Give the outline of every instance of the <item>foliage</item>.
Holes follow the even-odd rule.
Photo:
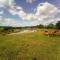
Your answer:
[[[60,22],[59,20],[56,24],[56,29],[60,29]]]
[[[40,24],[41,25],[37,25],[37,28],[44,28],[44,25]]]
[[[60,37],[49,37],[45,36],[42,34],[42,30],[39,30],[38,32],[26,34],[10,35],[8,35],[4,36],[0,35],[0,60],[60,60]]]
[[[52,29],[54,28],[54,24],[50,23],[52,24],[47,25],[47,27],[45,28]]]

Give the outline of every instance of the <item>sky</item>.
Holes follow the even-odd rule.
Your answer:
[[[46,25],[51,23],[55,23],[54,24],[58,21],[60,21],[60,0],[0,0],[0,25],[5,26],[11,26],[15,27],[26,26],[36,26],[34,25],[42,24]]]

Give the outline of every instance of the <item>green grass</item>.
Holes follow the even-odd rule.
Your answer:
[[[28,33],[16,35],[4,35],[6,36],[0,35],[0,60],[60,60],[60,37],[58,36],[52,37],[44,36],[41,31],[40,29],[40,31],[33,33]]]

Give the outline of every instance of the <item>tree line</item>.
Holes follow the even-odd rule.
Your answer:
[[[58,21],[55,25],[51,23],[48,25],[44,25],[40,24],[35,26],[31,26],[21,27],[16,27],[4,26],[0,26],[0,31],[8,31],[13,30],[11,31],[18,29],[20,30],[30,28],[31,29],[38,28],[42,29],[40,28],[51,29],[60,29],[60,21]]]
[[[60,29],[60,21],[59,21],[55,24],[53,24],[51,23],[47,25],[40,24],[34,27],[39,28],[51,29]]]

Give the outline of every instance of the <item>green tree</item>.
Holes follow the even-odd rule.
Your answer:
[[[54,24],[50,23],[52,24],[47,25],[47,28],[52,29],[54,28]]]
[[[55,27],[57,28],[55,29],[60,29],[60,21],[57,22]]]
[[[44,25],[40,24],[41,25],[37,25],[38,28],[44,28]]]

